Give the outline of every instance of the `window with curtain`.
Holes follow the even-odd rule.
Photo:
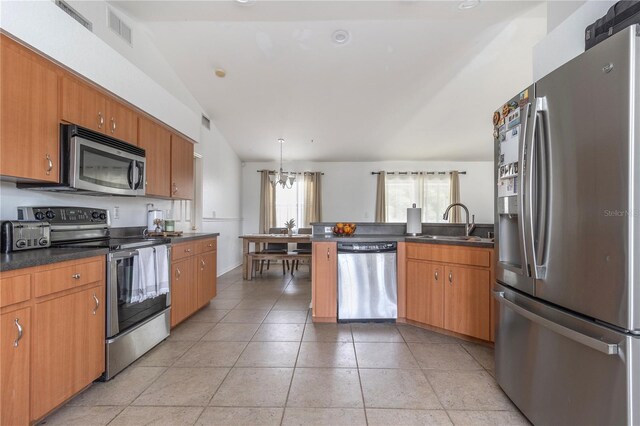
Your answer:
[[[310,223],[320,221],[321,217],[321,172],[308,172],[297,176],[292,188],[283,188],[278,184],[275,189],[275,227],[283,227],[285,222],[292,218],[294,219],[297,228],[304,227],[310,227]]]
[[[385,181],[386,222],[406,222],[406,209],[411,207],[413,203],[422,208],[422,222],[429,223],[449,222],[441,219],[446,208],[451,202],[451,180],[449,174],[387,174]]]

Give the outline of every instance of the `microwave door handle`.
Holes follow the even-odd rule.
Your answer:
[[[133,176],[135,164],[135,160],[132,160],[129,165],[128,172],[128,183],[130,188],[133,189],[134,189],[134,176]]]
[[[137,161],[134,161],[134,169],[133,167],[134,173],[134,178],[131,180],[134,182],[133,187],[133,189],[138,189],[140,186],[141,177],[140,168]]]

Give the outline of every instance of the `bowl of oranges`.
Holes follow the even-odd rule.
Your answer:
[[[341,222],[336,224],[333,228],[333,234],[337,236],[352,236],[355,231],[357,227],[355,223],[343,223]]]

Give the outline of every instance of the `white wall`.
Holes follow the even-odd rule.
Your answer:
[[[240,160],[219,131],[213,127],[209,130],[203,127],[201,131],[201,143],[195,146],[195,151],[203,156],[202,163],[202,215],[201,230],[205,232],[216,232],[220,233],[218,241],[218,274],[222,274],[242,263],[242,244],[238,237],[242,233],[240,185],[242,178]]]
[[[584,52],[584,31],[587,25],[606,14],[607,10],[617,2],[614,0],[592,0],[586,2],[560,23],[539,43],[533,48],[533,76],[534,82],[580,54]],[[548,18],[553,22],[560,19],[555,19],[555,14],[564,19],[565,10],[561,8],[548,8],[549,13],[554,15]]]
[[[107,89],[197,141],[195,151],[202,155],[203,209],[205,217],[209,217],[215,209],[218,219],[197,220],[202,227],[199,231],[220,233],[218,256],[218,275],[240,264],[242,260],[238,237],[240,233],[240,161],[223,136],[212,126],[212,130],[201,133],[201,108],[154,45],[143,26],[118,11],[119,15],[134,27],[134,44],[131,48],[106,28],[106,5],[105,1],[83,2],[71,1],[72,6],[87,18],[93,21],[95,33],[91,33],[63,12],[52,1],[0,1],[0,27],[4,30],[55,60]],[[15,219],[17,206],[56,205],[68,205],[93,206],[113,211],[115,206],[119,207],[120,219],[113,219],[112,227],[146,226],[146,204],[150,202],[164,210],[171,209],[173,217],[184,217],[185,203],[147,198],[97,197],[19,190],[11,182],[1,182],[0,187],[1,199],[0,210],[1,219]],[[178,223],[178,229],[189,230],[187,223]]]
[[[475,214],[477,223],[493,223],[494,219],[494,183],[492,162],[412,162],[389,161],[385,162],[298,162],[284,166],[285,170],[307,171],[321,171],[325,173],[322,182],[323,221],[350,221],[373,222],[375,218],[376,175],[371,175],[371,172],[383,170],[390,171],[443,171],[454,170],[467,171],[466,175],[460,175],[461,202],[467,205],[471,214]],[[243,233],[257,232],[259,219],[259,195],[260,175],[256,170],[267,169],[277,169],[279,165],[272,162],[245,162],[242,171],[242,197]]]

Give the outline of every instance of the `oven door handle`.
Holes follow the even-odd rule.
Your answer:
[[[131,257],[139,256],[139,252],[136,250],[132,250],[134,251],[121,251],[110,253],[109,254],[109,259],[120,259],[124,258]]]

